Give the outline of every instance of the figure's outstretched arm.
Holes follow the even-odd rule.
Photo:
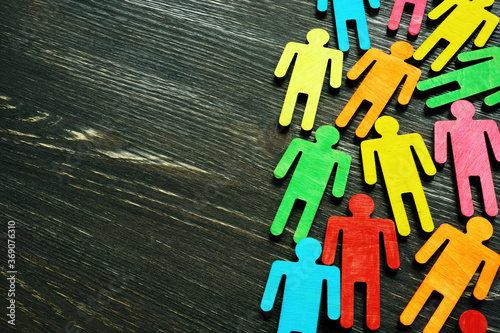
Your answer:
[[[292,141],[279,162],[274,171],[274,176],[278,179],[283,178],[287,173],[297,156],[300,152],[300,139],[297,138]]]
[[[444,0],[428,14],[429,19],[434,20],[438,19],[441,16],[445,13],[453,6],[459,3],[458,2],[457,0]]]
[[[345,191],[351,163],[352,159],[350,155],[343,153],[339,152],[338,157],[339,155],[339,159],[337,162],[337,167],[334,178],[332,188],[332,195],[337,198],[343,197]]]
[[[274,75],[279,78],[284,77],[286,74],[291,63],[301,44],[291,42],[286,45],[275,70]]]
[[[473,291],[474,296],[479,300],[484,300],[486,297],[496,275],[500,265],[500,256],[494,252],[493,255],[485,259],[485,264],[482,270],[478,279],[475,287]]]
[[[487,122],[487,126],[485,126],[485,132],[487,133],[489,141],[490,141],[493,152],[496,159],[496,160],[500,162],[500,133],[497,125],[495,121],[493,120],[488,120]]]
[[[402,105],[407,105],[409,102],[421,75],[421,73],[420,69],[416,68],[409,68],[411,69],[407,75],[402,88],[399,95],[398,99],[398,103]]]
[[[330,86],[333,88],[338,88],[341,86],[342,76],[343,56],[343,52],[342,52],[338,50],[332,50],[330,54],[331,65],[330,72]]]
[[[488,96],[484,99],[485,104],[488,106],[493,106],[499,103],[500,103],[500,91],[498,91]]]
[[[325,12],[327,9],[328,4],[328,0],[317,0],[317,10],[320,12]]]
[[[494,57],[495,53],[499,53],[494,49],[500,49],[499,47],[490,47],[488,48],[475,50],[458,54],[457,59],[461,62],[465,62],[477,60],[490,58]]]
[[[434,156],[436,163],[443,164],[447,161],[447,145],[448,141],[447,134],[448,132],[446,128],[447,121],[437,121],[434,126]]]
[[[356,80],[371,64],[373,62],[380,56],[380,53],[386,56],[388,55],[376,49],[369,49],[355,64],[349,71],[346,76],[351,80]]]
[[[424,142],[420,134],[415,133],[414,135],[413,146],[418,157],[420,161],[425,173],[430,176],[435,175],[437,170]]]
[[[417,262],[422,264],[427,262],[432,256],[446,240],[453,238],[453,235],[459,232],[449,224],[442,224],[427,241],[422,247],[415,255],[415,259]]]
[[[339,217],[331,217],[328,221],[325,237],[323,250],[322,255],[322,262],[326,265],[331,265],[334,263],[337,245],[338,241],[339,231],[341,227],[340,224],[343,218]]]
[[[361,144],[360,149],[361,147],[361,152],[363,168],[365,182],[370,185],[374,185],[377,181],[376,167],[375,160],[375,148],[372,142],[364,140]]]
[[[286,262],[280,261],[275,261],[272,265],[266,285],[265,289],[260,306],[261,306],[262,311],[267,312],[271,311],[274,305],[279,286],[282,278],[284,274]]]
[[[383,234],[385,251],[386,252],[387,264],[391,269],[396,269],[400,266],[400,262],[396,232],[395,225],[392,220],[386,220],[380,221],[381,229]]]
[[[327,284],[327,313],[328,317],[332,320],[337,320],[340,316],[340,312],[341,308],[340,304],[341,300],[340,293],[340,272],[338,268],[334,266],[328,267]]]
[[[485,23],[484,25],[478,34],[474,42],[475,46],[479,47],[483,47],[493,33],[497,26],[499,22],[499,17],[487,11],[487,15],[485,12]]]

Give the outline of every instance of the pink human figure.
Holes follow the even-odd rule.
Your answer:
[[[411,19],[408,31],[410,35],[414,36],[418,34],[420,30],[421,25],[425,11],[427,0],[395,0],[388,24],[388,28],[391,30],[397,30],[399,27],[402,15],[404,8],[407,3],[414,5],[413,13]]]
[[[462,214],[468,217],[472,216],[474,212],[469,178],[473,176],[479,177],[481,186],[486,214],[494,217],[498,212],[498,207],[493,182],[485,135],[486,133],[493,149],[496,160],[500,162],[500,134],[496,122],[492,120],[472,120],[475,110],[473,104],[463,99],[452,103],[451,112],[456,120],[436,122],[434,127],[435,141],[435,162],[442,164],[447,161],[447,134],[450,134],[460,206]]]
[[[358,194],[352,197],[349,202],[349,209],[352,213],[353,217],[331,217],[328,222],[322,259],[323,263],[327,265],[333,264],[340,230],[343,230],[342,243],[341,292],[341,316],[340,323],[345,329],[353,326],[354,302],[354,282],[366,282],[366,292],[367,296],[366,311],[367,315],[366,322],[368,327],[374,331],[380,327],[380,267],[379,256],[380,232],[383,236],[388,266],[393,269],[397,269],[400,263],[395,225],[391,219],[377,219],[369,217],[374,210],[374,202],[368,195]]]

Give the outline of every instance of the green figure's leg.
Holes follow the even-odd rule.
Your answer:
[[[462,45],[459,43],[450,43],[441,53],[435,60],[432,64],[431,67],[432,70],[438,72],[442,70],[443,68],[449,61],[458,51]]]
[[[429,108],[433,108],[441,106],[461,99],[470,96],[474,94],[472,93],[468,94],[463,88],[460,88],[460,89],[446,93],[445,94],[428,99],[426,103]]]
[[[297,198],[291,194],[293,193],[289,187],[288,189],[284,196],[271,226],[270,230],[273,235],[278,236],[283,232],[292,209]]]
[[[423,189],[416,190],[412,193],[415,204],[418,214],[422,228],[426,232],[431,232],[434,230],[434,226],[433,222],[428,205]]]
[[[320,97],[321,90],[316,91],[318,92],[313,92],[308,94],[307,100],[301,125],[303,130],[308,131],[310,131],[313,127],[318,106]]]
[[[292,87],[290,86],[289,85],[285,98],[280,116],[279,120],[279,124],[282,126],[286,126],[290,125],[295,107],[296,102],[298,95],[298,91]]]
[[[307,237],[315,216],[317,212],[319,206],[319,202],[315,203],[309,202],[313,200],[311,200],[307,202],[301,217],[294,235],[294,240],[297,244],[302,239]]]
[[[410,229],[409,222],[407,216],[402,198],[402,194],[398,192],[392,192],[388,190],[388,194],[390,202],[393,212],[394,218],[397,228],[399,234],[403,236],[408,236],[410,233]]]
[[[450,299],[445,296],[432,316],[423,331],[423,333],[439,332],[448,318],[455,306],[457,302]]]
[[[485,104],[489,106],[493,106],[500,102],[500,91],[499,91],[487,96],[484,100]]]
[[[444,74],[422,81],[417,83],[417,89],[421,91],[425,91],[434,88],[453,82],[458,82],[459,76],[458,74],[460,74],[462,70],[457,70],[457,71]]]

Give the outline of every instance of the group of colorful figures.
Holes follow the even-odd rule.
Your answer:
[[[371,218],[375,202],[366,194],[356,194],[349,201],[350,217],[331,217],[328,221],[323,248],[317,239],[307,237],[331,175],[337,165],[332,188],[333,196],[339,198],[344,195],[352,158],[347,154],[332,148],[340,139],[340,132],[333,126],[320,126],[315,133],[316,143],[297,138],[291,142],[274,171],[276,179],[284,178],[294,162],[299,159],[270,229],[272,235],[281,236],[296,200],[304,201],[305,205],[294,234],[296,262],[276,261],[272,266],[261,303],[261,309],[265,312],[272,310],[282,276],[286,277],[278,332],[317,332],[323,284],[326,280],[327,314],[331,320],[339,319],[344,328],[352,328],[354,311],[354,283],[366,283],[366,324],[372,331],[380,327],[380,287],[379,238],[382,234],[388,266],[396,270],[400,264],[396,230],[402,237],[411,234],[402,196],[411,192],[423,231],[431,233],[434,227],[415,161],[415,156],[428,176],[436,174],[435,165],[420,134],[398,134],[399,125],[395,118],[380,115],[400,84],[404,82],[397,101],[403,105],[408,104],[415,88],[423,91],[454,82],[461,88],[427,100],[427,107],[434,108],[451,103],[451,113],[457,119],[436,122],[434,126],[434,160],[441,164],[446,163],[449,137],[453,156],[461,213],[469,219],[464,233],[447,224],[442,224],[415,255],[417,263],[425,263],[445,244],[444,249],[400,316],[401,324],[411,325],[434,290],[444,297],[425,327],[424,332],[439,332],[479,267],[484,263],[473,292],[477,299],[484,300],[500,267],[500,256],[482,243],[493,235],[492,224],[482,216],[471,217],[474,213],[469,177],[479,177],[486,215],[493,217],[499,214],[488,153],[488,139],[496,159],[500,162],[500,133],[494,120],[474,120],[474,104],[462,99],[500,87],[500,47],[495,46],[459,54],[458,61],[465,62],[484,60],[470,66],[420,82],[421,70],[404,61],[411,58],[421,61],[442,38],[450,43],[432,64],[431,69],[439,72],[477,29],[481,27],[474,43],[478,48],[483,47],[497,26],[500,19],[485,9],[493,4],[493,0],[444,0],[428,15],[433,21],[453,9],[414,54],[410,43],[399,41],[391,45],[390,54],[371,48],[362,0],[333,0],[333,5],[339,50],[326,48],[330,35],[323,29],[312,29],[307,35],[308,44],[292,43],[287,44],[275,70],[275,77],[284,77],[295,57],[295,63],[279,120],[280,126],[290,125],[298,94],[307,94],[307,100],[301,126],[304,131],[312,130],[327,66],[331,63],[330,87],[339,89],[342,79],[343,52],[349,49],[346,21],[356,20],[360,48],[367,51],[346,75],[353,81],[370,68],[364,79],[335,121],[336,127],[345,128],[363,101],[369,101],[371,106],[355,131],[356,137],[365,138],[373,126],[381,138],[361,141],[360,147],[365,183],[372,185],[377,182],[375,154],[378,158],[395,220]],[[418,35],[427,0],[395,0],[388,28],[396,31],[406,2],[415,5],[409,29],[409,35]],[[460,318],[460,328],[467,333],[484,333],[488,324],[480,312],[469,310]],[[342,251],[341,270],[333,265],[340,232],[342,230]],[[483,99],[486,105],[492,106],[500,102],[500,90]],[[317,10],[326,12],[328,0],[317,0]],[[381,6],[378,0],[368,0],[372,9]],[[324,265],[316,264],[319,257]]]

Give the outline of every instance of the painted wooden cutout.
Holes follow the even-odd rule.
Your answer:
[[[425,173],[430,176],[436,174],[436,168],[420,134],[416,133],[398,135],[399,124],[393,117],[383,116],[376,121],[375,129],[383,137],[376,139],[366,140],[361,143],[361,152],[365,182],[373,186],[377,181],[375,158],[377,152],[384,179],[386,188],[399,234],[403,236],[409,235],[410,228],[402,197],[406,193],[411,193],[417,210],[422,228],[425,232],[433,232],[434,226],[427,202],[419,176],[412,152],[413,147]]]
[[[370,49],[363,56],[351,69],[347,74],[347,77],[352,80],[357,79],[373,62],[374,64],[358,88],[337,118],[335,124],[339,127],[345,127],[351,119],[359,107],[362,102],[366,100],[372,104],[370,108],[356,130],[356,135],[362,139],[366,136],[381,113],[403,80],[404,83],[398,98],[398,102],[403,105],[408,104],[421,74],[421,70],[403,61],[412,57],[413,48],[409,43],[402,41],[398,41],[391,46],[390,55],[376,49]]]
[[[468,221],[465,234],[448,224],[442,224],[417,253],[414,259],[419,263],[426,263],[445,242],[449,241],[441,254],[404,310],[400,317],[401,324],[411,325],[433,291],[440,293],[444,297],[430,319],[423,332],[426,333],[439,332],[482,262],[484,264],[472,294],[479,300],[485,299],[500,265],[500,255],[483,245],[482,242],[487,240],[492,236],[493,230],[491,223],[482,217],[473,217]]]
[[[303,139],[297,138],[292,141],[274,171],[274,175],[278,180],[285,176],[296,158],[300,155],[297,165],[270,229],[271,233],[276,236],[280,235],[284,229],[291,211],[296,200],[301,200],[306,203],[301,217],[294,235],[294,241],[298,242],[303,238],[307,237],[335,164],[337,165],[332,191],[333,196],[338,198],[343,197],[352,158],[347,154],[331,148],[338,142],[340,137],[338,130],[332,126],[322,126],[316,131],[315,135],[317,142],[314,143]]]
[[[362,50],[368,50],[370,47],[370,42],[365,11],[363,0],[332,0],[333,6],[334,17],[337,34],[339,49],[344,52],[349,51],[349,41],[347,27],[347,22],[352,20],[356,22],[356,27],[358,35],[359,45]],[[328,0],[317,0],[317,10],[320,12],[324,12],[327,10]],[[378,9],[380,6],[380,0],[368,0],[369,6],[374,9]]]
[[[313,238],[305,238],[297,244],[295,251],[299,262],[275,261],[272,266],[261,303],[261,309],[265,312],[271,311],[274,305],[278,289],[283,276],[286,276],[279,324],[277,333],[304,332],[317,332],[323,283],[326,280],[327,296],[327,316],[334,321],[340,317],[340,273],[338,267],[319,265],[315,263],[321,254],[321,244]]]
[[[431,69],[436,72],[440,71],[459,50],[475,31],[482,25],[482,26],[474,41],[475,47],[483,47],[491,36],[499,22],[499,18],[495,15],[485,9],[493,4],[494,0],[472,0],[468,1],[460,0],[444,0],[428,14],[429,19],[436,20],[446,13],[454,6],[454,9],[422,44],[414,53],[414,59],[421,60],[430,52],[442,38],[450,43],[446,47],[431,65]]]
[[[307,94],[307,102],[305,108],[301,125],[303,130],[310,131],[313,127],[315,118],[326,71],[329,61],[331,61],[330,77],[330,86],[333,88],[339,88],[341,84],[342,74],[343,53],[341,51],[324,47],[328,43],[329,35],[324,29],[312,29],[307,35],[307,40],[310,44],[303,44],[292,42],[288,43],[284,50],[274,73],[276,77],[280,78],[285,76],[295,55],[297,56],[287,92],[285,98],[279,120],[280,125],[285,126],[290,125],[297,99],[299,93]]]
[[[433,97],[427,100],[426,105],[430,108],[438,107],[455,101],[491,90],[500,87],[500,47],[495,46],[458,54],[458,60],[462,62],[466,62],[478,60],[483,60],[482,62],[422,81],[417,84],[417,89],[423,91],[454,82],[458,82],[460,89],[452,91],[439,96]],[[500,102],[500,92],[495,92],[483,99],[486,105],[492,106]]]
[[[477,311],[473,310],[468,310],[462,314],[459,320],[459,324],[460,328],[463,333],[486,333],[488,324],[486,319],[483,314]]]
[[[414,6],[413,12],[410,23],[408,31],[410,35],[414,36],[418,35],[421,25],[425,11],[427,0],[395,0],[388,24],[388,28],[391,30],[397,30],[399,27],[403,11],[406,4],[413,4]]]
[[[495,120],[476,120],[472,119],[475,113],[474,104],[464,100],[458,100],[451,105],[451,112],[456,120],[436,122],[434,126],[435,144],[435,159],[437,163],[445,163],[447,159],[447,153],[448,133],[450,137],[461,211],[463,215],[469,217],[473,215],[474,211],[470,185],[470,177],[475,176],[479,177],[486,215],[493,216],[497,215],[498,209],[485,135],[486,134],[491,144],[496,160],[500,162],[500,133]]]
[[[393,221],[388,219],[376,219],[370,217],[374,209],[374,202],[369,196],[362,194],[356,194],[349,200],[349,209],[352,213],[353,217],[331,217],[328,222],[325,238],[322,260],[324,264],[331,265],[334,261],[340,231],[342,230],[341,305],[341,316],[340,323],[345,329],[353,326],[354,304],[354,283],[359,282],[366,283],[367,302],[366,307],[367,316],[366,320],[368,328],[375,331],[380,325],[380,273],[379,252],[380,232],[383,236],[388,266],[393,269],[397,269],[400,264],[395,225]]]

